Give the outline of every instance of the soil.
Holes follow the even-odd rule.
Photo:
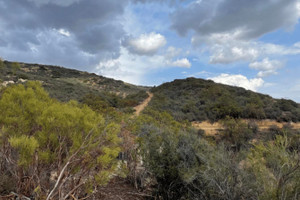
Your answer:
[[[140,113],[147,107],[153,96],[153,94],[149,92],[147,92],[148,96],[149,97],[142,102],[142,103],[135,107],[134,106],[135,111],[135,115],[138,116],[139,116]]]
[[[116,179],[111,180],[109,184],[105,187],[98,188],[98,193],[97,191],[96,198],[99,200],[140,200],[151,199],[151,195],[140,191],[136,189],[129,183],[124,179],[120,178],[114,178]]]

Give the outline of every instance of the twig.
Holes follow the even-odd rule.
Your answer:
[[[51,197],[54,192],[58,186],[66,169],[71,162],[74,157],[84,148],[84,145],[87,140],[92,133],[93,132],[93,128],[87,135],[84,140],[80,147],[77,150],[68,160],[67,162],[61,171],[59,176],[57,180],[55,185],[47,197],[47,199],[45,200],[50,200]]]
[[[70,196],[75,200],[79,200],[72,194]]]
[[[66,164],[61,171],[59,176],[57,180],[55,185],[49,194],[46,200],[49,200],[51,197],[53,193],[56,189],[58,185],[59,184],[62,177],[64,173],[64,172],[70,163],[70,159]]]
[[[16,196],[13,194],[8,194],[10,195],[0,196],[0,200],[1,199],[5,200],[3,199],[9,199],[11,197]]]
[[[21,200],[23,198],[27,200],[31,200],[31,199],[21,194],[22,195],[16,194],[18,193],[11,192],[11,194],[18,197],[19,199],[21,196]]]
[[[123,200],[119,195],[115,195],[121,200]]]
[[[143,193],[139,193],[127,192],[127,194],[135,195],[139,196],[148,197],[152,197],[154,196]]]
[[[72,197],[73,194],[72,193],[85,183],[83,182],[79,184],[70,191],[63,199],[67,199],[71,194]]]

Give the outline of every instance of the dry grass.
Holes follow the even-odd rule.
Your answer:
[[[220,122],[211,123],[207,121],[203,121],[205,122],[192,122],[193,127],[197,128],[195,129],[200,129],[204,130],[206,135],[211,136],[212,136],[216,135],[219,131],[223,129],[223,128]],[[284,123],[278,122],[274,120],[254,120],[255,122],[258,126],[259,130],[266,130],[275,125],[276,126],[280,128],[281,128],[286,124],[290,124],[293,129],[300,129],[300,123]],[[243,120],[247,123],[251,120]]]

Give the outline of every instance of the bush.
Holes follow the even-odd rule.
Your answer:
[[[86,106],[83,106],[74,101],[66,103],[62,103],[50,98],[41,86],[39,82],[29,82],[25,85],[16,85],[6,88],[1,95],[0,104],[1,115],[0,118],[0,126],[4,127],[1,132],[0,143],[0,163],[10,169],[11,173],[17,176],[17,185],[16,192],[39,199],[55,199],[62,195],[67,199],[70,195],[79,196],[87,194],[92,194],[94,185],[99,185],[106,184],[111,177],[111,174],[116,172],[117,167],[116,158],[120,150],[119,144],[120,140],[118,136],[120,130],[119,126],[111,122],[106,123],[102,116],[96,113]]]

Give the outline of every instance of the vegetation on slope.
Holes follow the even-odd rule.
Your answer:
[[[134,98],[142,93],[146,96],[147,87],[136,86],[112,79],[88,73],[56,66],[20,63],[4,61],[5,62],[1,62],[0,71],[0,78],[1,82],[8,81],[20,82],[30,80],[38,80],[42,82],[44,87],[49,93],[52,98],[55,98],[65,102],[71,100],[76,100],[81,102],[85,96],[90,94],[98,96],[112,95],[116,95],[116,98],[121,99],[129,95],[126,100],[141,101],[144,99]]]
[[[153,177],[156,182],[154,189],[154,195],[162,199],[213,199],[217,200],[248,199],[275,199],[279,200],[288,199],[299,199],[300,158],[299,149],[300,140],[299,133],[288,129],[281,129],[278,133],[271,132],[266,134],[273,135],[273,138],[264,138],[255,143],[254,141],[260,134],[242,122],[234,119],[225,119],[226,129],[221,133],[222,140],[214,141],[204,137],[191,128],[188,123],[183,124],[176,121],[166,112],[162,113],[149,109],[137,119],[137,126],[136,133],[139,137],[141,153],[144,162],[145,170]],[[298,142],[295,146],[294,140]]]
[[[193,78],[188,78],[181,80],[176,80],[172,82],[166,83],[151,89],[154,94],[154,97],[150,103],[150,106],[154,109],[162,111],[166,111],[172,115],[176,120],[201,121],[207,120],[216,121],[223,119],[227,116],[235,118],[266,119],[273,119],[279,121],[291,121],[296,122],[300,121],[300,105],[290,100],[282,99],[274,99],[269,96],[253,92],[242,88],[229,86],[215,83],[213,81]]]
[[[174,81],[152,89],[155,94],[149,106],[138,116],[129,115],[127,111],[147,97],[143,90],[138,89],[124,97],[98,88],[97,92],[75,95],[81,102],[73,101],[63,102],[50,97],[39,82],[28,82],[1,88],[0,93],[0,198],[4,196],[25,196],[35,199],[97,199],[97,192],[113,177],[123,174],[129,182],[141,191],[150,191],[153,195],[145,194],[139,196],[155,199],[205,199],[226,200],[233,199],[298,200],[300,188],[300,130],[293,130],[287,125],[282,128],[274,127],[261,131],[251,120],[246,121],[239,118],[267,118],[272,114],[276,120],[289,120],[283,117],[289,116],[293,119],[299,110],[298,104],[287,100],[275,100],[268,96],[254,93],[240,88],[230,87],[199,79],[187,79]],[[198,116],[200,120],[218,120],[225,127],[215,136],[207,136],[200,130],[195,130],[188,120],[193,121],[192,115]],[[18,77],[22,73],[22,67],[16,63],[12,67],[0,62],[1,77],[6,81]],[[67,81],[79,80],[76,75]],[[187,102],[194,106],[191,110]],[[61,84],[66,84],[65,78]],[[268,107],[271,113],[266,113]],[[62,94],[67,94],[62,89]],[[47,88],[44,80],[43,85]]]

